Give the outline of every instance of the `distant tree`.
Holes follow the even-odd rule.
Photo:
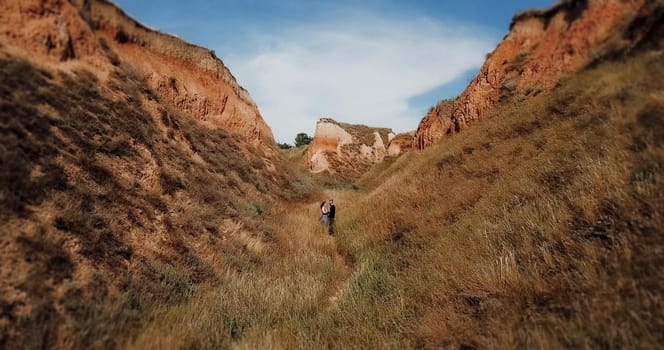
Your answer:
[[[289,149],[293,147],[293,146],[287,143],[277,143],[278,146],[282,149]]]
[[[305,133],[298,133],[295,139],[295,146],[298,147],[309,144],[312,142],[313,138],[309,136]]]

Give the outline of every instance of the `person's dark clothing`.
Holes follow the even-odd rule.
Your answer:
[[[331,205],[329,209],[328,217],[329,221],[328,224],[328,231],[329,235],[334,235],[334,231],[335,211],[335,206],[333,205]]]

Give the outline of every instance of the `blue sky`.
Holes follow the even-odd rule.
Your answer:
[[[323,116],[346,122],[393,128],[397,132],[414,130],[425,112],[440,99],[457,96],[477,72],[485,57],[505,35],[513,15],[520,10],[553,5],[554,0],[467,0],[463,1],[425,0],[410,1],[384,0],[353,1],[349,0],[252,0],[236,1],[190,0],[166,0],[154,1],[114,0],[117,4],[142,23],[194,43],[214,50],[230,69],[241,85],[248,89],[278,141],[291,143],[298,132],[313,134],[316,121]]]

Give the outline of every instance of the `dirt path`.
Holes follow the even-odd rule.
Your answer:
[[[334,250],[337,257],[343,262],[340,273],[340,278],[337,279],[331,289],[327,302],[328,302],[328,310],[333,309],[337,304],[338,300],[342,297],[348,286],[353,272],[353,264],[350,258],[340,249],[337,238],[340,233],[337,231],[333,237]],[[347,195],[341,191],[329,190],[324,191],[325,198],[330,198],[335,200],[335,205],[342,208],[344,203],[349,203],[349,200],[344,200]]]
[[[321,302],[327,304],[327,310],[333,309],[344,293],[349,285],[353,270],[353,263],[348,255],[344,253],[338,242],[339,235],[344,233],[339,231],[339,226],[334,236],[329,236],[326,229],[321,227],[314,230],[306,229],[306,227],[310,227],[313,221],[312,218],[318,219],[320,212],[320,204],[323,199],[333,198],[338,209],[343,215],[343,208],[346,203],[350,203],[347,191],[327,190],[316,201],[298,204],[289,212],[294,213],[302,213],[300,218],[295,218],[298,230],[296,239],[302,240],[308,249],[322,249],[328,252],[333,252],[335,262],[335,278]],[[292,221],[289,225],[293,225]]]
[[[338,301],[343,295],[349,285],[353,270],[352,263],[348,257],[341,253],[337,246],[336,253],[337,255],[343,262],[341,274],[341,278],[337,279],[334,286],[331,290],[332,292],[328,298],[328,310],[332,309],[336,306]],[[336,247],[336,241],[335,244]]]

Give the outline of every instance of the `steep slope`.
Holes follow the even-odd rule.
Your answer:
[[[498,104],[487,120],[422,152],[411,152],[376,165],[351,189],[329,189],[324,196],[337,202],[337,237],[329,238],[317,224],[319,196],[306,203],[287,204],[273,221],[275,237],[290,237],[284,254],[246,278],[239,278],[156,318],[137,339],[134,348],[296,348],[502,349],[509,348],[660,348],[664,342],[664,268],[664,147],[664,52],[654,51],[627,58],[624,62],[606,62],[569,77],[558,86],[518,105]]]
[[[39,68],[26,60],[0,53],[0,164],[0,211],[2,218],[0,225],[0,344],[9,348],[115,346],[118,335],[130,336],[158,308],[185,301],[202,284],[214,282],[223,274],[260,263],[260,252],[270,245],[270,231],[262,223],[276,199],[297,196],[290,188],[296,176],[273,158],[279,172],[275,176],[265,163],[264,153],[222,129],[210,129],[187,116],[166,107],[155,117],[141,101],[151,99],[158,104],[159,98],[142,80],[118,70],[106,84],[100,83],[91,72],[80,70],[70,73]]]
[[[415,147],[421,150],[430,146],[451,132],[453,124],[451,118],[451,112],[453,108],[454,100],[442,100],[434,107],[432,107],[425,117],[420,122],[414,136]]]
[[[321,118],[317,124],[314,137],[304,156],[305,163],[311,171],[316,173],[326,171],[340,177],[350,179],[359,177],[374,163],[382,161],[387,154],[387,146],[395,135],[390,128],[374,128],[361,125],[356,125],[341,123],[329,118]]]
[[[65,63],[73,60],[75,65],[84,65],[103,81],[119,62],[129,62],[149,87],[178,110],[186,113],[212,127],[220,127],[230,132],[239,134],[246,140],[266,150],[273,150],[275,146],[271,131],[261,116],[256,105],[247,92],[236,81],[230,72],[212,51],[191,44],[172,36],[148,28],[129,17],[120,9],[106,0],[45,1],[35,0],[5,0],[0,6],[0,40],[11,53],[29,56],[35,61],[45,64]]]
[[[629,1],[617,0],[565,0],[548,9],[528,11],[516,15],[505,38],[488,57],[479,74],[456,100],[450,114],[443,117],[428,115],[421,124],[416,137],[424,142],[417,143],[420,149],[427,147],[447,134],[452,134],[487,116],[497,103],[514,100],[519,101],[531,98],[554,87],[562,77],[575,72],[605,55],[615,55],[641,46],[645,42],[652,42],[662,30],[662,2],[638,0]]]
[[[377,167],[359,182],[367,191],[351,203],[337,223],[344,249],[348,250],[358,268],[336,314],[329,323],[354,331],[345,344],[361,344],[367,347],[394,345],[417,348],[660,348],[664,342],[660,328],[664,326],[663,284],[664,218],[664,51],[647,52],[620,62],[598,63],[596,67],[570,77],[552,90],[516,106],[509,104],[497,105],[484,122],[419,154],[415,153],[400,158],[386,167]],[[327,344],[339,344],[332,334]]]
[[[4,1],[0,3],[0,237],[0,348],[117,348],[140,330],[158,311],[184,302],[200,291],[239,271],[249,272],[261,265],[276,242],[265,220],[277,202],[302,196],[306,188],[275,149],[272,137],[246,92],[239,87],[223,64],[206,50],[142,27],[106,1]]]
[[[422,152],[411,152],[372,167],[350,190],[334,189],[301,201],[312,181],[291,170],[269,144],[216,126],[159,88],[125,50],[141,46],[128,29],[107,34],[90,30],[91,15],[56,30],[66,14],[91,14],[94,2],[2,2],[14,6],[0,13],[0,218],[0,348],[467,348],[659,348],[663,343],[664,239],[664,129],[664,54],[661,49],[661,2],[647,2],[653,12],[642,11],[627,29],[635,37],[600,44],[601,59],[559,81],[550,89],[520,102],[512,96],[486,110],[483,123]],[[318,223],[318,202],[329,197],[337,201],[337,236],[329,237]],[[327,120],[375,151],[386,137]],[[336,155],[345,134],[334,128],[319,144]],[[35,41],[19,27],[3,27],[9,22],[44,27],[33,33],[52,33]],[[87,41],[92,34],[106,37],[106,44]],[[45,42],[44,51],[23,48]],[[219,90],[229,88],[221,78]],[[364,165],[348,161],[347,168]],[[44,17],[46,21],[20,21]]]

